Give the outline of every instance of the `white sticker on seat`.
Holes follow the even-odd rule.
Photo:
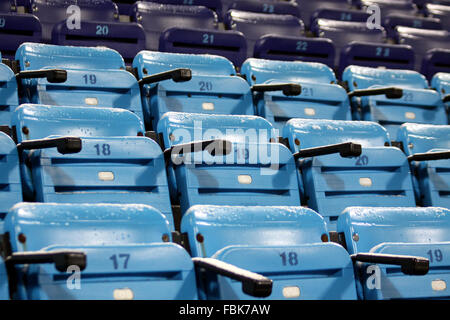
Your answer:
[[[115,300],[133,300],[134,298],[134,294],[132,290],[128,288],[125,288],[121,289],[115,289],[113,292],[114,301]]]
[[[214,104],[215,103],[206,102],[204,103],[202,103],[202,109],[206,111],[213,111],[215,107]]]
[[[296,286],[287,286],[289,287],[284,287],[282,291],[284,297],[287,298],[295,298],[300,297],[300,288]]]
[[[114,173],[112,172],[98,172],[98,178],[102,181],[113,181],[115,177],[114,178]]]
[[[85,104],[90,105],[98,105],[98,99],[96,98],[85,98]]]
[[[238,182],[241,184],[251,184],[252,182],[252,177],[249,175],[239,175],[238,178]]]
[[[405,118],[407,119],[414,120],[416,118],[416,114],[413,112],[405,112]]]
[[[371,187],[372,185],[372,180],[369,178],[360,178],[359,180],[359,184],[364,187]]]
[[[314,116],[316,113],[314,108],[305,108],[304,111],[307,116]]]
[[[443,280],[433,280],[431,283],[432,289],[435,291],[442,291],[446,290],[446,282]]]

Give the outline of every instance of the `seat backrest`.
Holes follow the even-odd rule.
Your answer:
[[[263,118],[255,116],[227,115],[212,115],[176,112],[167,112],[161,119],[158,124],[157,132],[162,135],[165,148],[169,148],[175,145],[180,144],[203,140],[218,139],[225,139],[231,142],[269,142],[272,138],[274,142],[278,135],[276,135],[271,124]]]
[[[138,204],[76,204],[64,204],[20,203],[12,208],[7,216],[5,223],[5,231],[9,232],[13,252],[26,251],[38,251],[50,245],[75,246],[115,245],[159,243],[164,242],[163,237],[170,237],[169,223],[160,212],[151,206]],[[26,239],[25,243],[18,240],[19,233],[25,235]]]
[[[399,127],[398,140],[402,142],[404,151],[408,155],[412,155],[418,153],[423,153],[428,152],[433,149],[450,149],[450,126],[446,125],[433,125],[409,123],[406,123]]]
[[[12,11],[16,11],[16,7],[17,5],[15,0],[3,0],[5,1],[0,1],[0,12],[5,13],[11,12]]]
[[[38,17],[42,27],[42,37],[44,42],[50,43],[52,38],[52,30],[55,25],[66,20],[74,14],[79,12],[74,7],[69,12],[68,8],[72,5],[78,6],[81,11],[81,16],[84,21],[101,21],[105,22],[116,21],[118,20],[118,10],[116,5],[110,0],[63,0],[27,0],[26,5],[27,11]]]
[[[222,0],[148,0],[148,2],[160,3],[163,4],[180,5],[199,6],[203,6],[208,8],[216,12],[220,19],[221,15],[222,9]]]
[[[450,73],[443,73],[439,72],[441,73],[436,73],[433,77],[431,81],[431,87],[433,88],[443,97],[450,94]]]
[[[448,209],[436,207],[416,208],[381,207],[377,208],[357,207],[350,207],[345,210],[338,220],[338,232],[344,233],[347,247],[350,254],[362,252],[369,252],[376,246],[386,242],[393,243],[425,243],[448,242],[450,239],[448,230],[450,227],[450,212]]]
[[[298,4],[294,2],[289,2],[273,1],[263,2],[256,0],[240,0],[238,1],[234,1],[229,5],[228,9],[239,10],[241,11],[252,12],[270,14],[285,14],[300,17],[300,12]]]
[[[203,6],[161,4],[149,2],[137,1],[132,7],[130,11],[131,20],[140,24],[144,27],[146,35],[146,50],[158,50],[160,36],[166,29],[174,27],[182,27],[202,29],[207,30],[211,29],[213,30],[217,28],[217,16],[215,12]]]
[[[11,118],[12,113],[19,104],[18,90],[17,83],[15,76],[13,72],[9,67],[2,63],[0,63],[0,125],[10,126]]]
[[[389,38],[395,39],[395,28],[398,26],[402,26],[414,28],[420,28],[434,30],[441,30],[442,26],[441,22],[438,18],[426,17],[421,17],[413,16],[405,14],[394,14],[386,17],[384,24]]]
[[[403,14],[412,16],[417,15],[418,11],[417,7],[412,1],[406,0],[360,0],[363,11],[366,11],[369,7],[377,6],[379,7],[383,26],[386,18],[390,15],[399,14]]]
[[[440,19],[444,29],[450,31],[450,10],[449,5],[450,3],[446,2],[448,3],[436,4],[432,3],[428,3],[425,5],[427,14],[430,16]]]
[[[229,10],[227,14],[224,22],[227,28],[231,30],[236,30],[242,32],[245,36],[247,40],[247,57],[252,57],[253,55],[256,41],[262,37],[269,34],[283,36],[303,36],[304,28],[303,22],[296,17],[291,15],[271,14],[249,12],[237,10]]]
[[[322,242],[327,235],[328,231],[324,220],[316,213],[310,209],[297,206],[293,207],[284,206],[274,207],[248,206],[230,206],[196,205],[188,210],[182,221],[182,232],[188,233],[192,256],[211,257],[218,251],[230,245],[247,246],[293,246],[302,244]]]
[[[145,134],[142,121],[134,114],[125,110],[110,108],[86,108],[63,106],[55,106],[24,104],[15,110],[12,121],[12,126],[16,129],[17,139],[19,143],[23,141],[37,139],[43,139],[51,135],[66,136],[88,137],[129,136],[134,137]]]
[[[311,19],[315,12],[321,9],[350,9],[351,6],[348,0],[317,0],[313,1],[305,0],[296,0],[300,7],[301,18],[304,22],[307,29],[311,28],[310,27]]]

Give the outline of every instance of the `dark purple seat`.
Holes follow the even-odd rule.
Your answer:
[[[296,17],[289,15],[269,14],[248,12],[237,10],[229,10],[224,21],[227,29],[240,31],[244,34],[247,40],[247,57],[253,57],[254,49],[256,42],[262,37],[266,35],[281,36],[290,36],[299,37],[304,35],[304,23]]]
[[[380,8],[381,18],[381,24],[384,26],[386,18],[390,15],[397,14],[408,15],[412,17],[417,15],[418,11],[417,7],[412,0],[361,0],[361,9],[365,12],[368,7],[372,5],[376,5]]]
[[[131,8],[132,6],[136,1],[137,0],[113,0],[113,2],[117,5],[118,9],[120,15],[124,15],[128,16]]]
[[[442,25],[444,29],[450,31],[450,2],[449,0],[447,5],[431,4],[427,4],[426,7],[426,12],[428,16],[440,19]]]
[[[254,57],[256,58],[273,60],[292,61],[317,62],[325,64],[332,68],[334,67],[335,51],[333,43],[330,39],[314,38],[266,35],[260,38],[255,44]]]
[[[16,1],[14,0],[0,0],[0,13],[4,13],[15,12],[17,7]]]
[[[186,28],[191,28],[207,30],[216,30],[218,22],[216,13],[209,9],[203,6],[172,5],[168,5],[140,1],[135,3],[132,7],[130,14],[132,20],[137,22],[143,26],[146,36],[146,49],[151,50],[158,50],[159,46],[159,40],[162,33],[166,30],[173,27]]]
[[[220,21],[222,14],[222,1],[220,0],[145,0],[143,1],[150,2],[158,3],[162,4],[181,5],[202,6],[206,7],[216,12]]]
[[[442,29],[442,25],[439,19],[435,18],[415,17],[408,15],[393,14],[386,17],[385,22],[385,27],[387,34],[388,38],[395,39],[395,28],[398,26],[403,26],[407,27],[429,29],[434,30],[438,30]]]
[[[296,1],[300,8],[301,18],[305,25],[306,29],[310,30],[311,19],[314,14],[317,10],[324,9],[340,9],[344,10],[352,8],[352,4],[347,0],[296,0]]]
[[[228,9],[232,9],[250,12],[262,13],[271,14],[287,14],[295,16],[300,18],[300,12],[299,7],[296,3],[292,2],[269,1],[251,0],[235,0],[229,4]]]
[[[379,44],[356,42],[354,42],[347,45],[341,52],[338,75],[341,75],[345,68],[350,65],[355,65],[376,68],[382,66],[388,69],[414,69],[414,53],[411,47],[407,45],[385,44]]]
[[[436,71],[449,72],[450,56],[448,50],[450,50],[450,33],[445,30],[429,30],[416,28],[400,27],[396,27],[396,39],[398,43],[411,45],[415,52],[415,70],[424,74],[427,78],[431,78]],[[431,53],[430,50],[434,50]]]
[[[358,10],[338,9],[332,9],[326,8],[324,9],[320,9],[316,11],[312,14],[310,23],[313,24],[316,19],[325,19],[343,21],[366,22],[371,15],[363,11]]]
[[[159,51],[166,52],[197,54],[210,54],[222,56],[233,62],[236,67],[240,67],[247,57],[247,46],[245,37],[241,32],[235,31],[209,30],[186,28],[180,28],[176,27],[168,29],[161,35],[159,45]]]

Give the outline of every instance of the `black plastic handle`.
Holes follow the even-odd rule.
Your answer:
[[[44,70],[34,70],[20,71],[17,75],[16,73],[16,78],[17,80],[26,79],[43,78],[47,78],[48,83],[62,83],[66,81],[67,79],[67,71],[62,69],[48,69]]]
[[[445,103],[450,102],[450,94],[446,95],[443,99],[444,104]]]
[[[421,257],[400,255],[380,254],[370,253],[360,253],[351,255],[353,261],[378,264],[397,265],[401,266],[401,270],[404,274],[409,275],[426,275],[429,270],[429,260],[425,258]]]
[[[199,268],[204,268],[204,269],[215,273],[238,281],[242,283],[242,289],[244,293],[256,297],[268,297],[272,292],[273,281],[270,279],[261,275],[235,266],[216,259],[208,258],[193,258],[194,265]]]
[[[352,91],[352,92],[348,93],[348,98],[367,96],[371,96],[384,94],[387,98],[392,99],[398,99],[402,98],[403,94],[403,90],[401,88],[391,87],[385,87],[387,88],[366,89]]]
[[[185,68],[180,68],[172,70],[171,70],[147,76],[138,81],[139,85],[142,86],[146,84],[149,84],[171,79],[175,82],[185,82],[191,80],[192,76],[192,72],[191,69]]]
[[[343,143],[324,146],[312,148],[304,149],[298,152],[293,155],[295,160],[302,158],[318,156],[331,154],[338,153],[343,157],[356,157],[361,155],[362,151],[362,147],[360,144],[356,144],[351,142],[346,142],[348,143]]]
[[[76,137],[61,137],[57,138],[34,140],[30,140],[24,141],[16,146],[19,152],[23,150],[30,150],[39,149],[52,148],[56,147],[59,153],[64,154],[71,154],[80,152],[82,149],[82,142],[80,138]]]
[[[213,139],[211,140],[196,141],[184,144],[179,144],[165,150],[164,155],[166,162],[171,158],[172,154],[178,155],[188,153],[190,153],[207,150],[212,156],[219,155],[229,155],[232,149],[232,145],[230,141],[219,139]]]
[[[281,83],[279,84],[262,84],[254,85],[251,87],[251,91],[254,92],[261,92],[278,91],[282,91],[284,95],[289,96],[296,96],[301,94],[302,90],[301,85],[297,84],[289,83]]]
[[[81,271],[85,269],[87,264],[86,259],[86,254],[82,252],[76,251],[56,251],[52,252],[16,252],[9,256],[5,260],[5,265],[10,266],[21,264],[45,264],[50,263],[54,264],[56,269],[61,272],[66,272],[69,266],[75,265],[79,267]]]
[[[450,151],[444,151],[440,152],[432,152],[420,153],[409,156],[408,159],[409,162],[414,161],[421,161],[438,160],[449,159],[450,157]]]

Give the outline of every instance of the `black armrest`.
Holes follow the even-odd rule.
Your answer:
[[[194,265],[198,267],[238,281],[242,283],[242,289],[244,293],[256,297],[267,297],[271,294],[273,281],[259,274],[248,271],[216,259],[208,258],[193,258]]]
[[[409,162],[414,161],[421,161],[438,160],[449,159],[450,157],[450,151],[443,151],[441,152],[432,152],[420,153],[409,156],[408,155],[408,160]]]
[[[78,266],[82,272],[86,267],[86,257],[85,253],[77,251],[55,251],[53,252],[19,252],[15,253],[5,258],[5,263],[8,267],[19,264],[45,264],[50,263],[54,264],[56,269],[61,272],[66,272],[69,266],[74,265]]]
[[[300,95],[302,91],[301,86],[302,85],[290,83],[283,83],[281,84],[264,84],[254,85],[251,87],[251,91],[254,92],[263,92],[274,91],[278,91],[282,90],[283,94],[287,96],[295,96]]]
[[[361,155],[362,151],[362,147],[360,144],[356,144],[351,142],[346,142],[348,143],[343,143],[324,146],[312,148],[304,149],[294,154],[294,159],[297,160],[297,159],[311,157],[324,155],[338,153],[343,157],[356,157]]]
[[[179,68],[177,69],[171,70],[164,72],[147,76],[138,81],[139,85],[142,86],[146,84],[149,84],[171,79],[175,82],[183,82],[191,80],[192,76],[192,72],[191,69],[183,68]]]
[[[350,99],[354,97],[371,96],[384,94],[387,98],[392,99],[400,99],[403,95],[403,91],[401,88],[391,87],[385,87],[387,88],[366,89],[360,90],[356,90],[349,93],[348,92],[348,96]]]
[[[407,275],[426,275],[429,270],[429,260],[425,258],[421,257],[412,256],[396,255],[384,254],[364,253],[352,254],[351,257],[354,262],[356,261],[368,263],[382,264],[393,265],[397,265],[401,266],[402,272]]]
[[[230,141],[219,139],[211,139],[213,140],[196,141],[189,143],[176,145],[169,148],[164,151],[164,155],[166,162],[171,158],[172,154],[181,155],[179,154],[190,153],[207,150],[211,155],[227,155],[231,152],[232,146]]]
[[[32,140],[24,141],[16,146],[19,152],[23,150],[43,149],[48,148],[52,148],[56,147],[59,153],[64,154],[79,153],[82,149],[82,142],[80,138],[76,137],[60,137],[62,138],[57,138],[36,140]]]
[[[445,103],[450,102],[450,94],[446,95],[443,99],[444,104]]]
[[[39,70],[21,71],[17,74],[16,75],[16,79],[19,80],[24,79],[43,78],[47,78],[47,81],[51,83],[62,83],[66,81],[67,79],[67,71],[62,69],[48,69],[46,70]]]

